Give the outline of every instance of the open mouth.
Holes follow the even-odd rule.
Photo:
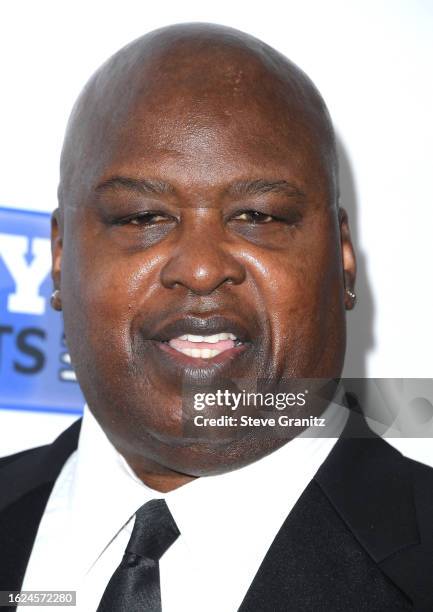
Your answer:
[[[166,325],[153,335],[152,339],[160,350],[179,366],[188,367],[202,367],[221,366],[244,353],[251,344],[249,333],[243,324],[235,319],[217,315],[205,318],[191,315],[186,315]]]
[[[209,359],[235,347],[243,344],[235,335],[229,332],[224,332],[211,335],[201,335],[185,334],[167,341],[166,344],[175,350],[185,355],[196,358]]]

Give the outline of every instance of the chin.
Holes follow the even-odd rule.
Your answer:
[[[142,464],[149,460],[168,470],[194,477],[217,475],[243,467],[263,457],[284,444],[287,440],[277,437],[273,438],[258,436],[254,433],[243,431],[242,436],[238,434],[234,436],[216,438],[210,435],[206,438],[192,438],[178,437],[165,434],[149,435],[135,450],[134,455],[138,463]]]

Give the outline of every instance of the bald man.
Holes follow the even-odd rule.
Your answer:
[[[339,205],[337,157],[331,120],[321,96],[308,77],[285,57],[255,38],[229,28],[203,23],[162,28],[133,42],[109,59],[88,82],[72,111],[62,152],[59,206],[52,217],[53,308],[63,311],[65,331],[73,365],[86,400],[85,415],[50,446],[21,453],[0,461],[1,504],[0,509],[0,587],[4,590],[68,590],[76,592],[77,608],[86,612],[187,611],[365,611],[431,610],[433,605],[431,516],[433,511],[432,470],[405,458],[370,431],[357,411],[350,415],[338,384],[344,361],[346,311],[354,307],[356,265],[346,212]],[[286,399],[283,407],[250,405],[241,393],[258,391]]]

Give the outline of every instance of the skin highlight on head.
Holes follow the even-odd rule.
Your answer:
[[[217,381],[219,377],[236,379],[339,378],[345,353],[345,310],[353,306],[344,289],[354,287],[356,265],[345,211],[338,207],[337,159],[331,122],[322,98],[306,75],[279,53],[252,37],[231,28],[206,24],[187,24],[160,29],[136,40],[108,60],[87,84],[72,113],[62,151],[59,208],[53,215],[53,281],[60,291],[67,342],[80,385],[91,410],[114,445],[146,484],[162,491],[173,489],[196,477],[220,473],[254,462],[281,445],[283,441],[251,432],[220,438],[207,429],[201,438],[190,439],[183,436],[183,419],[194,411],[183,396],[184,382]],[[183,356],[177,359],[166,348],[167,338],[179,336],[178,320],[188,320],[193,328],[205,331],[208,320],[221,332],[227,320],[243,343],[228,360],[215,358],[213,365]]]

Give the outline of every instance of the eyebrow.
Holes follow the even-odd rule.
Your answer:
[[[95,191],[99,192],[107,190],[126,189],[141,194],[165,194],[174,192],[174,187],[170,184],[162,180],[146,179],[134,179],[126,177],[116,176],[108,179],[97,185]]]
[[[306,199],[306,194],[294,184],[285,180],[276,180],[272,181],[264,179],[256,179],[254,180],[248,180],[238,181],[232,184],[225,190],[228,195],[236,197],[269,193],[282,193],[290,197],[294,197],[300,199]],[[175,189],[171,184],[163,180],[147,179],[135,179],[127,177],[118,176],[114,176],[97,185],[95,191],[99,192],[107,190],[126,189],[141,194],[160,194],[174,193]]]
[[[251,181],[239,181],[231,185],[228,190],[228,194],[236,196],[249,195],[258,195],[268,193],[282,193],[289,196],[304,199],[306,198],[306,194],[294,184],[284,180],[271,181],[264,179],[259,179]]]

